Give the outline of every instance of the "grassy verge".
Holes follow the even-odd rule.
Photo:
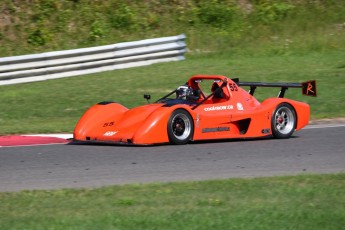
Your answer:
[[[303,175],[292,177],[260,178],[254,179],[234,179],[214,181],[119,186],[106,187],[98,189],[39,191],[26,191],[15,193],[0,193],[1,204],[0,209],[0,224],[2,229],[147,229],[273,229],[332,229],[336,230],[342,229],[345,223],[345,174],[331,174],[329,175]]]
[[[318,98],[303,97],[298,89],[291,89],[287,92],[286,97],[307,102],[311,105],[312,118],[340,117],[345,115],[345,97],[344,93],[345,85],[345,68],[344,53],[339,51],[325,52],[311,53],[304,55],[255,55],[251,56],[245,55],[218,55],[214,54],[190,56],[185,61],[159,64],[145,67],[127,69],[49,81],[7,86],[1,86],[0,103],[0,134],[54,132],[72,132],[76,123],[85,110],[93,104],[106,100],[117,101],[128,107],[132,107],[147,103],[141,96],[145,93],[151,93],[154,100],[170,91],[179,85],[185,83],[188,78],[195,74],[221,74],[231,77],[238,77],[243,81],[296,82],[313,79],[317,80],[318,85]],[[260,101],[268,97],[277,95],[278,89],[262,89],[257,90],[256,95]]]

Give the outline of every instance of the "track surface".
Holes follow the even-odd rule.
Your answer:
[[[106,185],[137,183],[199,180],[238,177],[250,177],[284,175],[293,175],[303,173],[329,173],[345,171],[345,126],[327,128],[317,126],[313,126],[294,134],[292,138],[284,140],[271,139],[251,140],[239,140],[205,143],[195,143],[182,146],[174,146],[170,145],[147,147],[113,146],[99,145],[77,145],[63,144],[20,147],[0,148],[0,191],[18,191],[23,190],[92,187],[98,187]]]

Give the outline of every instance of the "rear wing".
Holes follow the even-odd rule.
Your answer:
[[[317,96],[316,85],[316,81],[314,80],[304,82],[300,83],[275,83],[255,82],[240,82],[238,78],[234,79],[231,79],[239,86],[248,86],[250,87],[249,94],[254,95],[255,89],[258,87],[280,87],[281,89],[278,95],[279,98],[283,98],[285,94],[285,91],[289,88],[301,88],[302,90],[302,94],[308,96],[312,96],[316,97]]]

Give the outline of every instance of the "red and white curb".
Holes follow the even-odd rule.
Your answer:
[[[18,135],[4,136],[0,136],[0,147],[6,147],[25,146],[41,145],[60,144],[65,144],[70,142],[74,135],[70,134],[35,134],[33,135]]]

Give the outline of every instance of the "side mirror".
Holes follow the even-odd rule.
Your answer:
[[[147,100],[148,104],[150,99],[151,99],[151,95],[148,94],[144,94],[144,98]]]

